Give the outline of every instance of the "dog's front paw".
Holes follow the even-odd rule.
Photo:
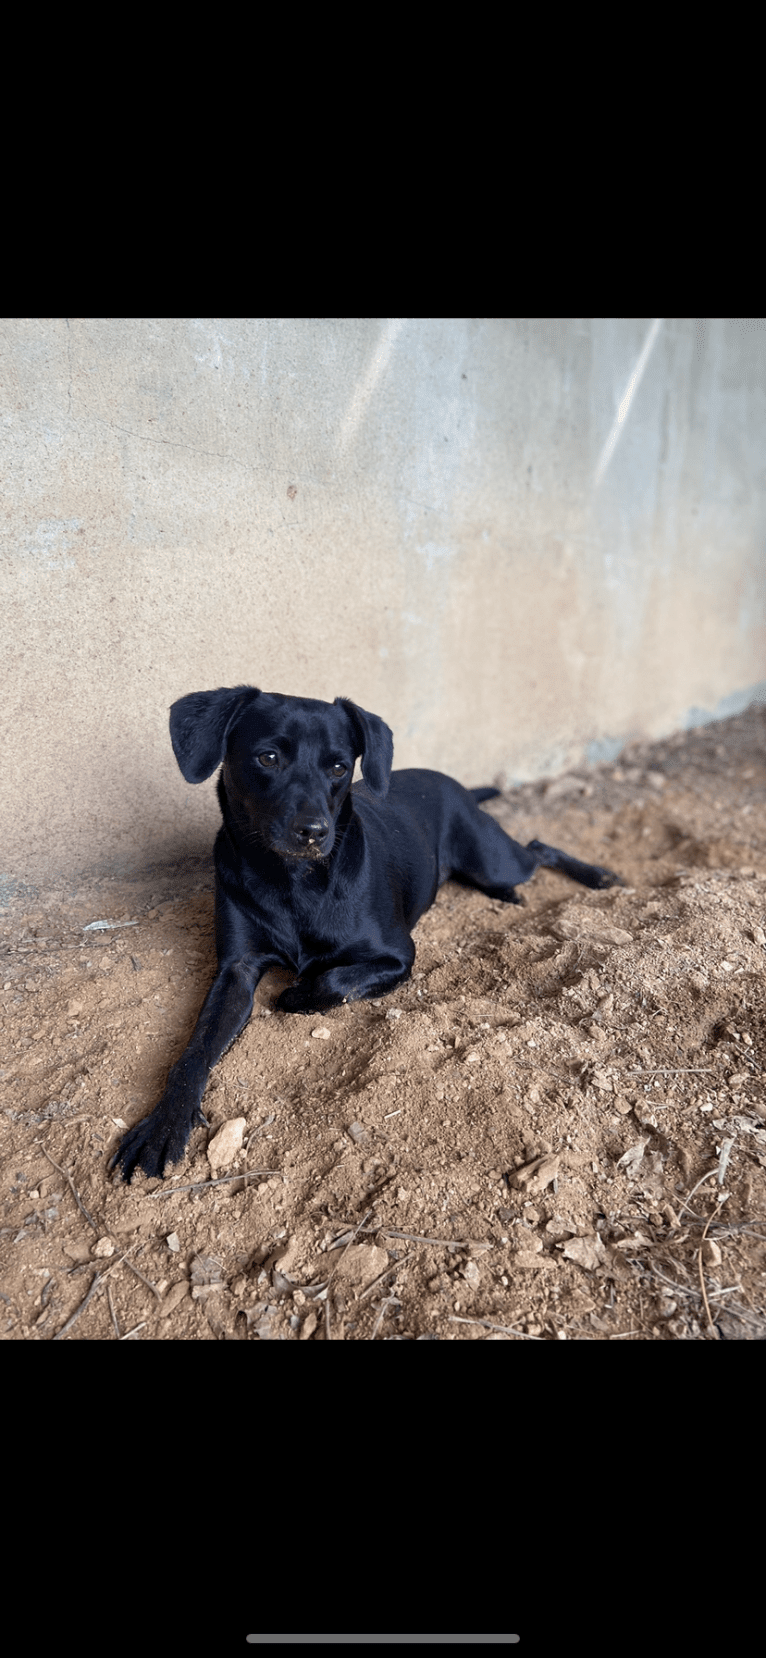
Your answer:
[[[339,993],[320,994],[315,983],[308,981],[297,983],[285,989],[277,999],[276,1007],[281,1011],[309,1014],[319,1012],[342,1003],[345,998]]]
[[[168,1165],[176,1163],[183,1158],[192,1129],[198,1123],[206,1124],[207,1120],[198,1106],[190,1117],[185,1109],[180,1115],[162,1101],[149,1116],[129,1130],[120,1143],[110,1162],[110,1169],[120,1172],[124,1181],[130,1181],[136,1169],[141,1168],[147,1176],[162,1178]]]

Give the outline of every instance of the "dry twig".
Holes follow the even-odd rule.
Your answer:
[[[110,1286],[107,1285],[107,1297],[108,1303],[116,1338],[121,1340],[119,1326],[112,1300]]]
[[[530,1334],[515,1327],[505,1326],[488,1320],[477,1318],[468,1318],[456,1315],[449,1315],[449,1321],[472,1325],[477,1325],[506,1334],[514,1335],[526,1340],[543,1341],[545,1337],[535,1336]]]
[[[383,1300],[380,1306],[371,1335],[370,1339],[374,1340],[380,1328],[386,1313],[391,1306],[399,1306],[402,1304],[396,1296],[390,1295]]]
[[[52,1338],[55,1342],[61,1339],[68,1333],[87,1306],[96,1291],[100,1288],[103,1280],[97,1271],[83,1300],[58,1333]]]
[[[63,1177],[68,1183],[78,1207],[93,1230],[98,1233],[100,1229],[83,1204],[76,1189],[72,1180],[67,1171],[55,1162],[45,1148],[41,1147],[45,1156],[52,1165]]]
[[[401,1267],[412,1259],[414,1252],[410,1252],[401,1259],[392,1263],[377,1276],[360,1294],[357,1299],[361,1301],[373,1292],[382,1282],[386,1277],[395,1272]]]
[[[240,1179],[245,1182],[252,1177],[273,1176],[279,1175],[284,1178],[280,1169],[251,1169],[221,1177],[217,1177],[201,1182],[161,1187],[149,1194],[150,1199],[183,1191],[200,1191],[224,1183]]]
[[[130,1269],[152,1292],[158,1300],[162,1301],[162,1294],[141,1271],[137,1268],[133,1262],[126,1260],[125,1264],[127,1264]]]
[[[327,1281],[328,1288],[348,1250],[354,1242],[354,1240],[372,1213],[370,1209],[363,1217],[359,1224],[351,1235],[338,1261],[329,1274]]]

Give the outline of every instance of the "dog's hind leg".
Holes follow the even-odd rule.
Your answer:
[[[527,844],[526,850],[534,855],[535,866],[555,870],[567,876],[571,879],[591,889],[604,889],[625,884],[619,875],[603,867],[585,863],[558,849],[549,846],[537,840],[533,840]]]
[[[503,902],[523,903],[515,891],[516,886],[526,883],[539,867],[553,869],[589,888],[601,889],[623,884],[620,877],[608,869],[589,864],[534,839],[525,846],[511,838],[490,814],[471,810],[456,814],[453,824],[450,851],[451,877],[457,881],[477,887],[489,897]],[[477,790],[474,794],[490,795],[490,791]]]

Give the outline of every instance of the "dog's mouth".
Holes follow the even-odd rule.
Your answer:
[[[336,835],[333,828],[324,836],[298,835],[283,826],[250,820],[247,826],[248,838],[287,861],[306,863],[317,862],[327,857],[335,843]]]
[[[334,837],[331,833],[321,839],[313,838],[302,840],[291,837],[285,840],[280,838],[272,841],[272,848],[281,857],[292,862],[310,863],[320,861],[327,857],[332,848]]]

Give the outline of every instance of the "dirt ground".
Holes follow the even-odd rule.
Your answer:
[[[595,894],[544,871],[523,889],[526,907],[505,906],[449,882],[418,927],[414,977],[391,996],[310,1017],[271,1011],[286,974],[263,980],[251,1023],[214,1072],[204,1102],[211,1128],[195,1130],[187,1158],[166,1181],[111,1182],[106,1164],[123,1130],[150,1110],[189,1035],[214,970],[212,865],[182,866],[137,883],[101,880],[10,906],[0,920],[0,1196],[0,1328],[6,1339],[611,1340],[765,1339],[766,1320],[766,708],[755,706],[739,717],[625,751],[617,764],[514,790],[486,806],[518,841],[536,837],[619,871],[627,886]]]

